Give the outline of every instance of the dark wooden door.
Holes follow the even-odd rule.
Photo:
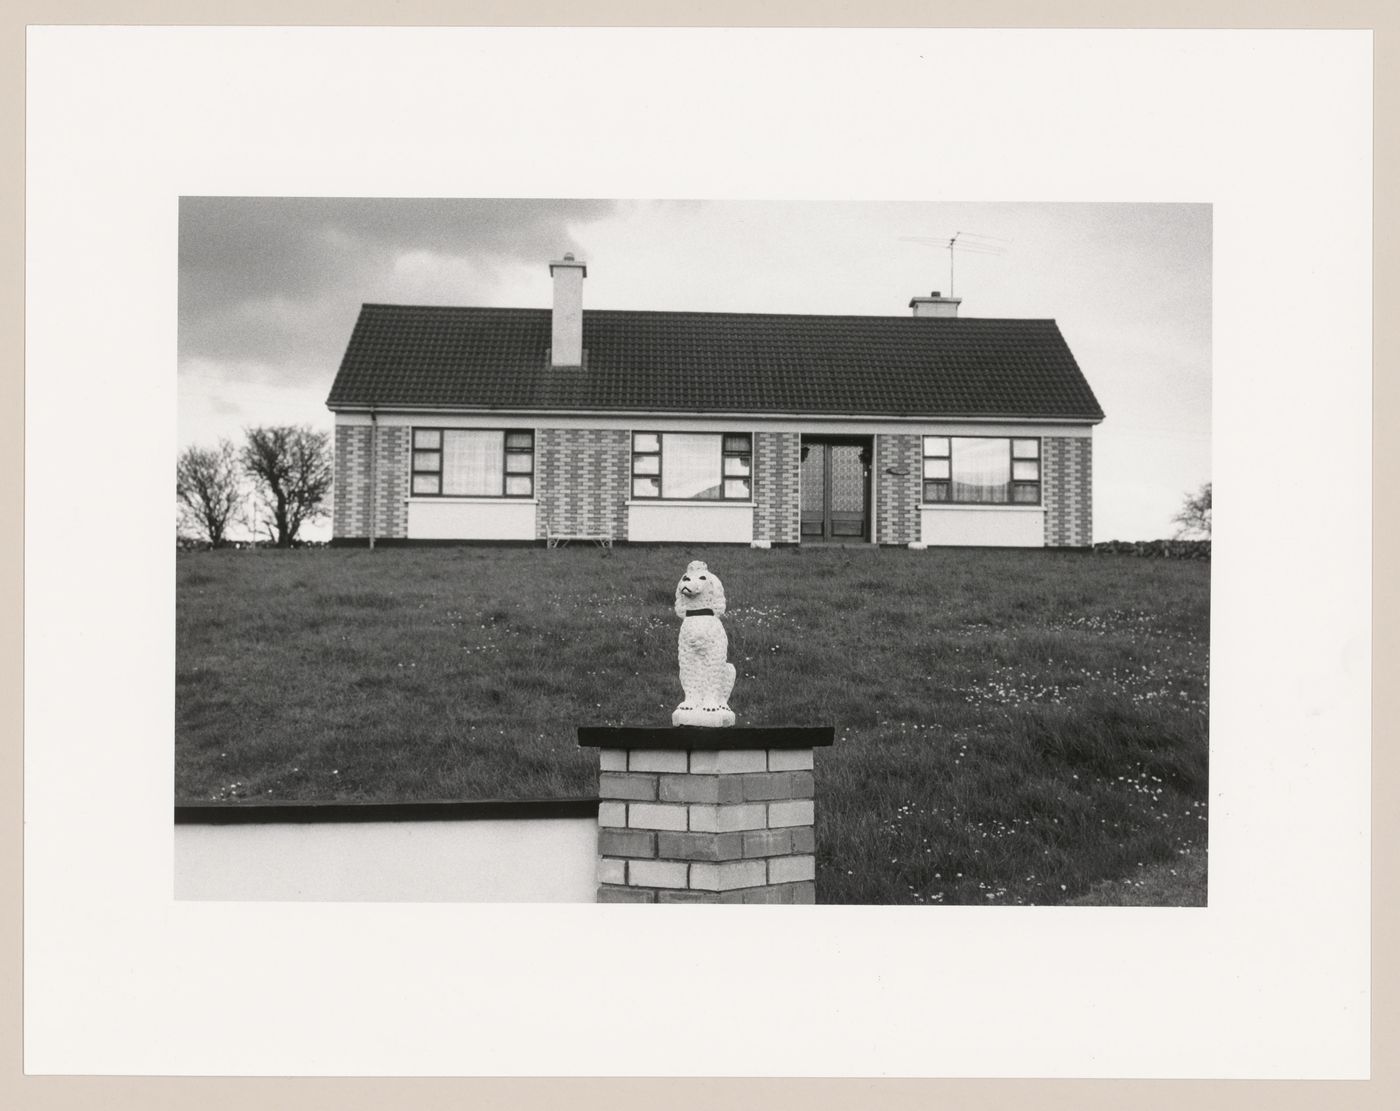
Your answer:
[[[804,440],[801,479],[801,537],[806,542],[857,542],[869,539],[869,447],[858,442]]]

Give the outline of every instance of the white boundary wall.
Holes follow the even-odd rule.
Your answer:
[[[174,887],[176,899],[270,901],[595,902],[598,827],[596,818],[569,818],[225,824],[177,824],[174,828]]]

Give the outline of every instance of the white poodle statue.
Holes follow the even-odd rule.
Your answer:
[[[702,561],[691,561],[676,587],[675,612],[682,620],[678,644],[680,680],[685,696],[673,713],[672,725],[733,726],[736,716],[727,704],[736,679],[736,669],[727,660],[727,636],[720,619],[727,609],[723,584]]]

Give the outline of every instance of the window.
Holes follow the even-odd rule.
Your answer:
[[[923,501],[927,503],[1040,505],[1040,440],[1035,438],[1011,438],[924,436],[923,441]]]
[[[533,495],[533,432],[518,430],[439,429],[415,428],[413,432],[411,492],[414,496],[454,496],[529,497]]]
[[[693,500],[748,500],[752,497],[751,482],[752,441],[749,434],[680,433],[639,433],[633,435],[632,495],[636,498],[663,498]]]

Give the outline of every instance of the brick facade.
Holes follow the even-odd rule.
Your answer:
[[[335,432],[333,514],[332,535],[337,539],[363,539],[369,537],[370,487],[370,448],[372,431],[377,433],[375,468],[375,537],[385,539],[404,538],[407,533],[407,506],[410,466],[410,430],[405,427],[377,425],[337,426]]]
[[[538,505],[535,534],[542,540],[549,531],[572,535],[607,535],[618,541],[627,540],[627,501],[630,495],[631,457],[630,434],[624,430],[546,429],[537,430],[535,454],[535,488]]]
[[[919,540],[921,530],[919,509],[922,490],[922,438],[918,435],[896,434],[876,435],[875,467],[876,473],[876,538],[878,543],[904,545]],[[888,474],[891,469],[905,473],[901,474]]]
[[[1043,437],[1042,442],[1042,497],[1045,508],[1045,543],[1047,547],[1086,547],[1092,544],[1092,440],[1087,437]]]
[[[760,432],[754,436],[753,483],[754,509],[754,539],[779,544],[799,543],[800,536],[800,434]]]
[[[627,502],[630,497],[631,444],[628,430],[542,429],[536,431],[536,537],[543,540],[548,530],[571,535],[607,535],[618,541],[627,541]],[[1044,536],[1046,547],[1084,547],[1092,544],[1092,442],[1089,437],[1042,437],[1042,498],[1045,509]],[[754,539],[784,545],[800,542],[800,434],[793,432],[756,432],[753,440]],[[879,544],[903,545],[920,540],[922,454],[919,434],[876,435],[875,528]],[[335,481],[333,497],[333,538],[362,540],[369,535],[370,425],[337,425],[335,432]],[[375,536],[380,539],[406,538],[411,449],[409,427],[377,425]]]
[[[688,750],[603,749],[600,753],[598,902],[815,903],[814,761],[812,749]]]

